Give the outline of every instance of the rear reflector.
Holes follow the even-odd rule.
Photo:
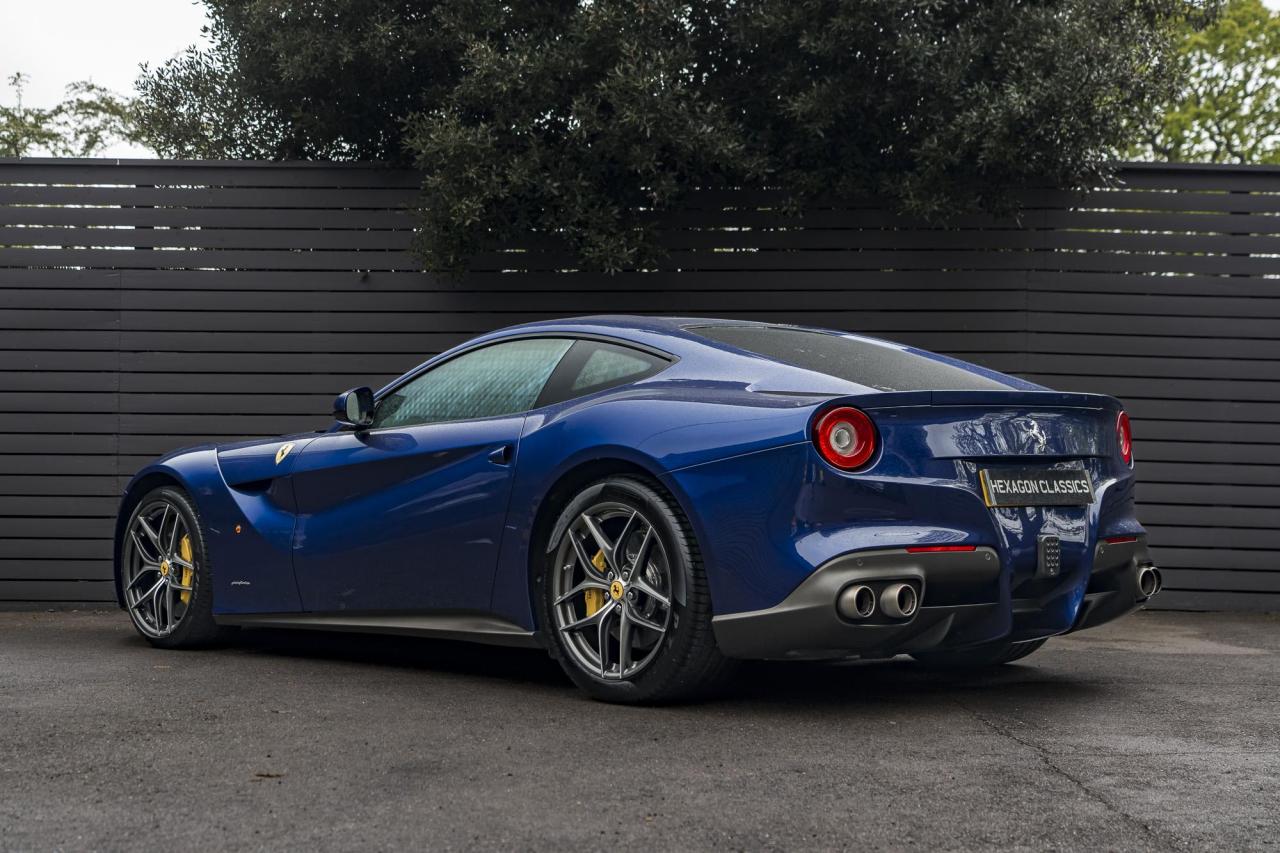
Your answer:
[[[972,552],[976,550],[977,545],[937,545],[933,546],[915,546],[906,548],[907,553],[955,552]]]
[[[1117,544],[1135,542],[1140,538],[1136,535],[1123,535],[1121,536],[1108,537],[1104,539],[1104,542],[1108,544]]]

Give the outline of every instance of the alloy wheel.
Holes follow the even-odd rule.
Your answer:
[[[554,624],[571,658],[584,672],[608,682],[632,679],[656,659],[672,620],[671,567],[663,540],[652,523],[641,511],[620,502],[601,502],[581,513],[568,525],[557,551],[552,587]]]
[[[194,589],[196,569],[191,532],[182,512],[169,500],[162,498],[147,502],[132,518],[126,537],[122,556],[124,597],[127,610],[142,633],[151,638],[166,638],[180,625],[190,606]]]

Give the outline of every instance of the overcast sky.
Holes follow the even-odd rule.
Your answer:
[[[7,79],[17,71],[29,76],[23,100],[31,106],[48,106],[62,99],[66,85],[77,80],[89,80],[122,93],[131,93],[140,63],[158,64],[201,40],[201,28],[206,20],[203,4],[187,0],[0,0],[0,96],[6,104],[14,101]],[[149,156],[144,149],[117,146],[99,156]]]
[[[203,4],[189,0],[0,0],[0,99],[11,104],[14,96],[6,80],[17,71],[29,76],[24,100],[31,106],[49,106],[62,98],[66,84],[87,79],[122,93],[130,93],[141,62],[157,64],[200,41],[205,17]],[[147,156],[147,151],[119,145],[101,156]],[[1280,0],[1264,0],[1271,9],[1280,8]]]

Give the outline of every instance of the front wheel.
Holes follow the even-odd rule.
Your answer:
[[[1021,642],[997,642],[955,651],[921,652],[911,654],[917,661],[930,667],[941,669],[973,669],[993,667],[1021,659],[1033,653],[1045,644],[1045,638]]]
[[[150,491],[135,506],[127,523],[119,554],[120,580],[125,606],[138,632],[153,645],[164,648],[178,648],[205,645],[220,638],[224,631],[215,624],[212,613],[213,590],[205,540],[197,511],[185,492],[173,486],[163,486]]]
[[[656,485],[633,477],[613,477],[583,489],[565,508],[553,529],[558,537],[534,583],[541,624],[547,628],[550,651],[573,681],[593,698],[621,703],[651,703],[684,699],[713,688],[727,673],[731,664],[717,649],[711,627],[711,602],[696,540],[680,507]]]

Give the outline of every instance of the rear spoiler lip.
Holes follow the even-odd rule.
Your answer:
[[[840,400],[868,411],[887,409],[932,406],[1015,406],[1021,408],[1036,408],[1041,407],[1120,411],[1124,407],[1116,398],[1102,394],[1050,391],[996,390],[951,390],[938,391],[879,392],[845,397]]]

